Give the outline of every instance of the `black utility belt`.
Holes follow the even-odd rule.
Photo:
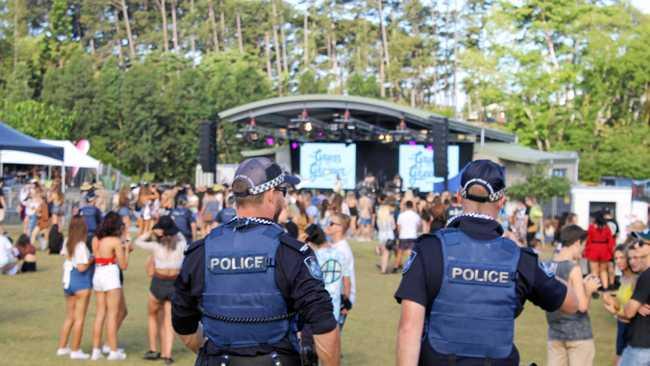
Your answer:
[[[247,357],[245,356],[221,355],[217,356],[209,356],[211,360],[209,363],[210,366],[216,365],[221,366],[301,366],[301,361],[298,355],[293,356],[275,353],[271,353],[271,354]]]

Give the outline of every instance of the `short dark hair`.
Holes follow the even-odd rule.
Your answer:
[[[415,207],[413,206],[413,202],[409,200],[407,200],[405,204],[405,207],[408,209]]]
[[[577,225],[568,225],[561,230],[560,236],[560,240],[563,247],[568,247],[574,244],[579,241],[585,240],[587,236],[587,232]]]
[[[306,242],[310,242],[318,246],[323,245],[326,241],[326,236],[322,229],[318,225],[314,224],[311,224],[304,230],[307,235]]]

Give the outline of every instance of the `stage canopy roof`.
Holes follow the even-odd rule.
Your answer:
[[[0,123],[0,153],[4,151],[12,151],[23,152],[45,157],[58,161],[56,165],[60,165],[64,157],[64,149],[61,147],[49,145],[16,130],[1,122]],[[8,163],[10,161],[4,161]]]
[[[510,143],[515,142],[515,136],[511,133],[481,126],[453,118],[447,119],[443,116],[423,110],[405,106],[383,100],[363,97],[338,95],[302,95],[267,99],[233,108],[219,113],[220,120],[241,124],[240,137],[246,132],[281,137],[298,141],[331,140],[370,141],[381,141],[385,142],[413,140],[420,142],[434,142],[433,130],[448,125],[449,142],[472,142],[482,138],[485,141]]]

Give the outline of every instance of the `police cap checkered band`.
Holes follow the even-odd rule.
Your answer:
[[[489,160],[476,160],[468,164],[463,170],[461,177],[461,195],[463,198],[479,202],[495,202],[502,198],[505,194],[505,176],[503,167]],[[479,185],[485,188],[489,196],[478,196],[469,193],[469,188],[474,185]]]
[[[251,195],[257,195],[281,185],[285,184],[296,185],[301,181],[296,177],[285,173],[279,165],[267,158],[258,157],[244,160],[239,166],[235,174],[233,182],[233,193],[239,197]],[[242,181],[245,184],[234,184]]]

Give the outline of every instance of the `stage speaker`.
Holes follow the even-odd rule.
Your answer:
[[[217,131],[217,122],[210,122],[206,121],[201,123],[199,127],[199,164],[201,165],[203,172],[215,173],[217,161],[217,151],[216,147]]]
[[[447,149],[449,138],[448,120],[446,117],[443,122],[439,121],[435,121],[433,126],[433,137],[434,159],[434,172],[436,177],[447,177],[448,173],[448,162]]]

